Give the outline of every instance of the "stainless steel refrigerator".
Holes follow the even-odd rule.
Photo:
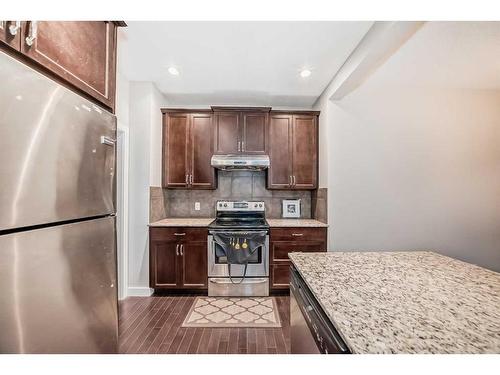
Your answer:
[[[115,210],[115,156],[116,120],[114,116],[52,80],[0,52],[0,353],[112,353],[117,351],[118,318],[117,305]]]

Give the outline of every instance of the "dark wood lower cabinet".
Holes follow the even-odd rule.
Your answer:
[[[207,288],[208,277],[207,274],[207,240],[203,241],[189,241],[183,244],[182,255],[182,281],[181,286],[187,288]]]
[[[160,240],[158,241],[151,241],[151,245],[150,252],[152,256],[152,262],[155,266],[151,270],[151,279],[154,284],[150,287],[159,288],[176,288],[178,284],[179,264],[177,257],[178,244],[176,242],[164,241]]]
[[[207,289],[208,278],[207,273],[207,244],[208,230],[205,228],[186,228],[176,227],[174,228],[150,228],[150,287],[154,289]]]
[[[289,261],[286,261],[281,264],[271,264],[270,275],[271,279],[270,281],[271,289],[276,290],[282,290],[284,289],[289,290],[289,267],[290,269]]]
[[[325,252],[327,249],[327,227],[317,228],[293,228],[271,228],[270,233],[270,287],[271,291],[289,290],[289,277],[290,261],[287,255],[291,252]]]

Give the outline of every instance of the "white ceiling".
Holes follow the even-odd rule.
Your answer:
[[[371,78],[370,84],[377,85],[409,85],[441,88],[478,89],[500,89],[500,22],[427,22],[416,34],[393,55]]]
[[[372,22],[352,22],[128,22],[119,57],[120,71],[133,81],[153,81],[165,95],[169,105],[262,105],[298,107],[310,107],[323,90],[370,27]],[[304,68],[312,69],[312,75],[306,79],[300,77],[299,72]],[[168,66],[175,66],[180,72],[180,76],[172,76],[167,71]]]

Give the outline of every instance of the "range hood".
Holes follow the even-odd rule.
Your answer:
[[[270,160],[268,155],[213,155],[211,159],[211,163],[212,167],[222,170],[263,170],[268,168],[270,164]]]

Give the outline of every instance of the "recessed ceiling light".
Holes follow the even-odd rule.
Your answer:
[[[175,76],[179,75],[179,72],[177,68],[173,67],[169,67],[168,70],[168,71],[171,75],[175,75]]]
[[[301,77],[306,78],[310,76],[312,72],[310,71],[312,70],[304,69],[300,72],[300,75]]]

